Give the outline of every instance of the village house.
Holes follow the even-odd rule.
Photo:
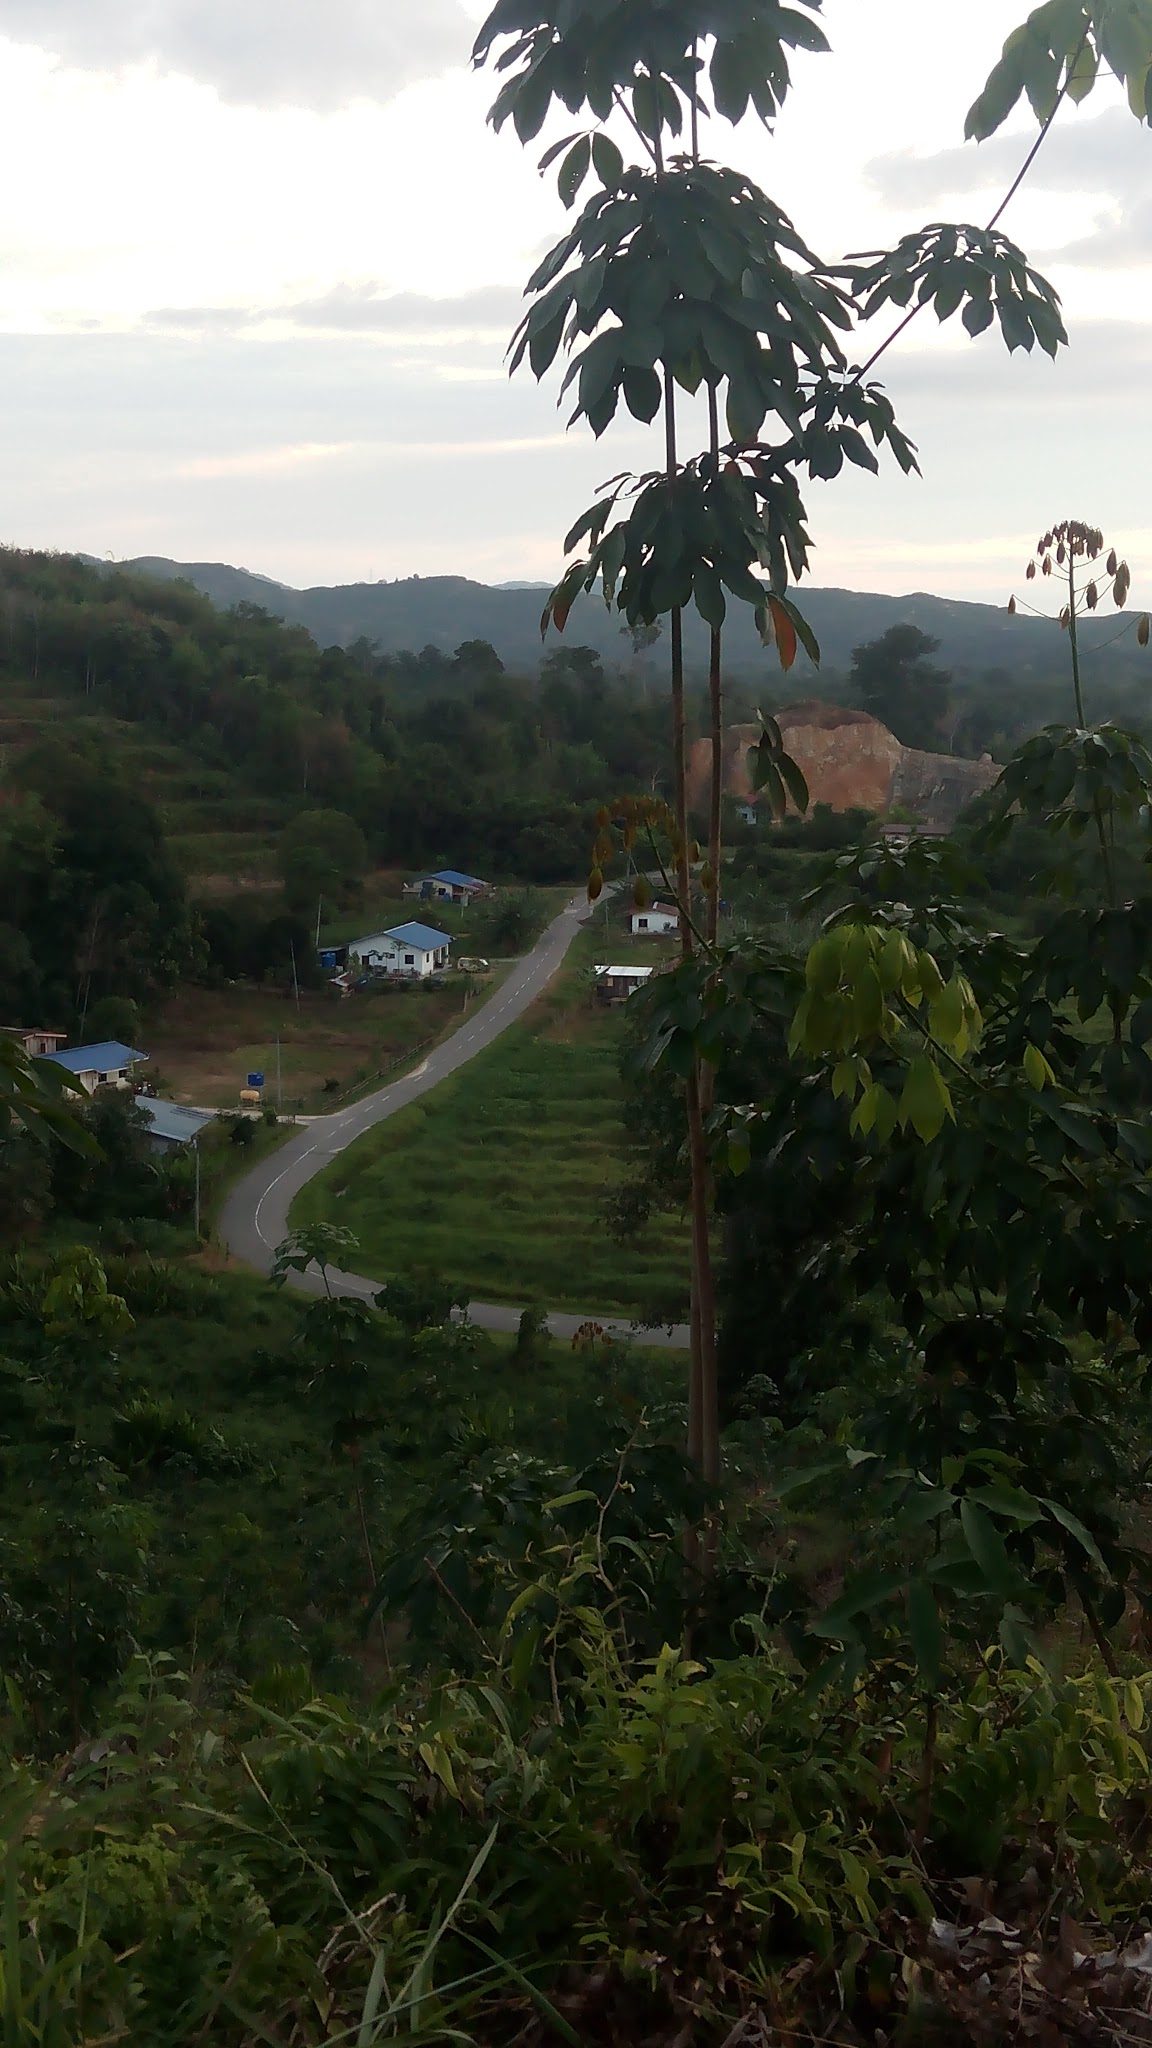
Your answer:
[[[50,1057],[66,1044],[68,1033],[37,1028],[13,1027],[3,1027],[5,1034],[18,1040],[29,1057]]]
[[[116,1041],[109,1041],[52,1053],[47,1055],[73,1076],[90,1095],[100,1087],[128,1088],[131,1084],[131,1068],[146,1062],[150,1056]]]
[[[161,1155],[166,1155],[196,1142],[205,1127],[217,1120],[214,1113],[184,1106],[137,1093],[135,1097],[136,1106],[143,1114],[148,1124],[147,1137],[152,1150]]]
[[[346,950],[349,968],[358,965],[365,970],[424,978],[447,967],[452,943],[451,936],[418,922],[410,922],[377,934],[350,941]]]
[[[415,894],[425,901],[446,901],[466,907],[474,896],[486,894],[490,885],[481,879],[450,868],[422,878],[405,886],[405,894]]]
[[[676,933],[679,925],[679,915],[676,906],[657,902],[644,909],[633,909],[630,915],[630,928],[633,935],[648,936],[663,936]]]
[[[616,965],[598,965],[594,968],[596,1000],[602,1003],[612,1004],[623,1003],[650,979],[655,970],[651,967],[632,964]]]

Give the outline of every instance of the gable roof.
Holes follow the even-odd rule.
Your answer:
[[[56,1052],[47,1056],[73,1073],[121,1070],[133,1064],[145,1061],[151,1056],[116,1041],[109,1041]]]
[[[215,1121],[214,1113],[184,1106],[136,1093],[135,1100],[137,1107],[143,1111],[148,1121],[152,1135],[174,1142],[187,1142],[197,1137],[205,1125]]]
[[[437,881],[459,887],[484,887],[487,885],[479,878],[465,874],[458,870],[447,869],[428,876],[426,880]]]
[[[678,919],[679,913],[676,906],[663,902],[657,901],[644,906],[634,906],[632,916],[641,916],[654,915],[670,917]]]
[[[387,931],[383,936],[394,939],[400,944],[428,952],[437,950],[452,943],[451,936],[419,922],[410,922]]]

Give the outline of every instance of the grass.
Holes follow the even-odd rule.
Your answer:
[[[455,1026],[463,1013],[468,983],[461,977],[442,990],[394,987],[340,1001],[329,992],[302,991],[298,1005],[289,991],[239,985],[221,990],[185,986],[165,1005],[146,1032],[146,1048],[152,1056],[151,1074],[166,1097],[208,1108],[236,1108],[249,1072],[266,1074],[265,1101],[275,1108],[280,1094],[284,1108],[305,1114],[332,1107],[332,1096],[368,1082]],[[338,1090],[324,1090],[328,1079],[339,1083]]]
[[[603,1221],[604,1199],[624,1175],[625,1134],[617,1062],[623,1024],[621,1013],[591,1007],[586,971],[597,959],[660,961],[668,948],[622,935],[618,915],[610,925],[607,947],[602,926],[579,933],[563,977],[526,1017],[452,1079],[362,1139],[301,1193],[293,1220],[337,1219],[360,1239],[357,1268],[381,1280],[418,1264],[436,1267],[475,1298],[596,1312],[683,1313],[687,1282],[687,1237],[681,1218],[662,1216],[638,1242],[624,1247],[609,1236]]]
[[[250,1071],[266,1074],[265,1102],[304,1115],[333,1107],[333,1098],[367,1087],[456,1028],[468,1001],[469,981],[457,974],[443,990],[386,979],[378,988],[340,1000],[329,990],[301,990],[298,1004],[291,990],[242,984],[216,989],[187,986],[177,992],[146,1029],[145,1046],[152,1056],[151,1076],[166,1097],[206,1108],[236,1108]],[[455,949],[466,954],[467,912],[450,906],[424,906],[399,895],[399,877],[385,872],[368,879],[363,902],[356,912],[322,929],[322,943],[331,944],[418,917],[465,940]],[[535,890],[536,926],[542,930],[569,892]],[[485,1000],[498,983],[499,970],[482,980],[474,1000]]]

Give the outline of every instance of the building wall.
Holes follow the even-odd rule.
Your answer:
[[[429,976],[441,966],[446,966],[448,957],[446,950],[442,949],[440,954],[427,953],[415,948],[397,948],[390,945],[385,947],[363,949],[360,956],[363,965],[390,973],[404,974],[423,978]]]
[[[675,933],[678,929],[678,916],[662,913],[655,913],[651,911],[633,911],[631,915],[631,930],[634,935],[655,936]]]

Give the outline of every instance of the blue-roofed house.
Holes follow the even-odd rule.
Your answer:
[[[100,1086],[124,1088],[131,1086],[131,1069],[147,1061],[151,1056],[115,1040],[50,1053],[49,1057],[68,1071],[91,1094]]]
[[[138,1093],[135,1097],[136,1106],[142,1113],[148,1125],[147,1135],[153,1150],[163,1155],[195,1142],[204,1128],[217,1120],[214,1112],[187,1107]]]
[[[448,965],[451,936],[419,922],[410,922],[383,932],[347,942],[348,966],[358,964],[367,970],[425,978]]]
[[[473,896],[483,894],[488,890],[489,884],[479,878],[454,870],[448,869],[422,878],[417,886],[422,899],[448,901],[467,906]]]

